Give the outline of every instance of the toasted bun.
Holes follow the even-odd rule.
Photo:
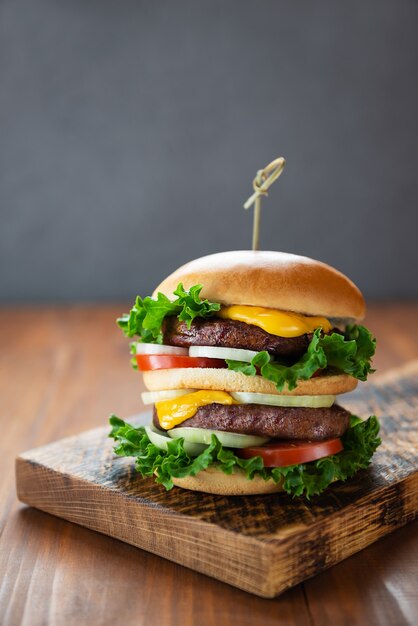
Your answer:
[[[185,264],[165,279],[154,291],[154,298],[159,291],[171,299],[178,283],[182,282],[186,289],[197,284],[203,284],[201,297],[226,305],[242,305],[259,306],[352,321],[360,321],[365,316],[365,304],[362,294],[350,279],[327,264],[302,256],[273,251],[247,251],[230,251],[202,257]]]
[[[252,480],[246,478],[245,473],[238,468],[234,468],[234,473],[231,475],[227,475],[213,465],[205,470],[200,472],[195,476],[189,476],[182,478],[172,478],[174,484],[179,487],[190,490],[214,494],[231,496],[236,495],[245,495],[266,494],[279,492],[283,490],[281,483],[276,483],[271,479],[265,480],[259,476],[255,476]]]
[[[174,369],[158,370],[143,372],[143,378],[146,388],[151,391],[175,389],[208,389],[228,391],[238,391],[284,395],[336,395],[351,391],[357,386],[357,380],[349,375],[327,375],[314,377],[305,381],[299,381],[297,387],[291,391],[285,390],[278,392],[274,384],[261,376],[247,376],[241,373],[226,369],[202,368],[178,368]]]

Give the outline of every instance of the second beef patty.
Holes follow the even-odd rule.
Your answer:
[[[254,404],[247,404],[225,405],[214,403],[199,408],[194,416],[181,423],[178,427],[194,427],[282,439],[317,440],[340,437],[348,429],[350,420],[350,412],[336,404],[329,408],[277,407]],[[153,422],[156,426],[161,428],[155,407],[154,408]]]

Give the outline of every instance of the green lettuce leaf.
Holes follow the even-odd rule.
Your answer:
[[[351,426],[341,439],[345,450],[337,454],[312,462],[280,468],[265,468],[261,457],[254,457],[247,460],[237,457],[232,449],[224,448],[215,435],[212,435],[211,443],[198,457],[190,458],[185,451],[182,438],[169,441],[167,451],[161,450],[151,443],[143,427],[135,427],[126,423],[115,415],[110,418],[112,429],[110,435],[117,443],[114,449],[116,455],[134,457],[136,470],[144,477],[153,476],[157,471],[156,482],[161,483],[168,490],[173,487],[172,477],[193,476],[213,464],[226,474],[232,474],[235,468],[241,468],[250,481],[257,474],[266,480],[271,479],[277,482],[283,481],[283,488],[289,495],[310,497],[319,494],[332,482],[338,480],[343,481],[352,476],[359,470],[368,466],[375,450],[381,442],[378,436],[379,426],[378,419],[374,415],[363,421],[353,415],[351,419]]]
[[[356,416],[351,416],[351,426],[341,438],[344,448],[342,452],[316,461],[300,465],[291,466],[291,468],[275,468],[271,471],[283,476],[285,490],[295,496],[304,495],[308,497],[319,494],[333,481],[344,481],[354,475],[358,470],[367,468],[374,453],[381,441],[378,435],[380,426],[377,419],[374,415],[364,421]]]
[[[138,370],[138,367],[136,359],[136,342],[131,342],[130,345],[130,354],[132,355],[131,358],[131,365],[134,370]]]
[[[375,370],[371,368],[371,360],[375,353],[376,347],[376,339],[373,338],[370,332],[366,327],[359,325],[351,325],[346,327],[345,334],[346,343],[347,342],[355,341],[357,348],[356,353],[352,365],[352,372],[347,372],[361,380],[366,380],[369,373],[373,373]]]
[[[117,323],[127,337],[139,336],[142,342],[151,343],[162,343],[163,337],[161,327],[166,316],[175,315],[190,328],[192,321],[197,317],[208,318],[220,309],[220,304],[212,303],[207,300],[201,300],[200,295],[203,285],[196,285],[186,291],[180,282],[174,293],[177,298],[172,301],[166,296],[160,292],[155,300],[148,296],[143,299],[138,296],[129,314],[125,314],[117,319]]]
[[[181,282],[173,293],[179,298],[175,301],[179,309],[177,316],[180,321],[185,321],[189,329],[191,324],[196,317],[201,317],[206,318],[210,317],[220,310],[221,306],[219,303],[213,303],[207,300],[201,300],[200,293],[203,287],[202,285],[196,285],[191,287],[189,291],[185,291]]]
[[[321,336],[321,328],[316,330],[305,354],[293,365],[287,365],[272,357],[265,351],[260,352],[248,363],[237,361],[227,360],[228,368],[250,376],[255,375],[259,371],[262,376],[275,384],[278,391],[282,391],[286,386],[290,391],[297,386],[298,380],[309,380],[317,370],[332,367],[363,381],[367,379],[367,375],[372,372],[371,365],[371,358],[374,354],[376,341],[365,327],[359,326],[349,326],[345,335],[337,333]]]

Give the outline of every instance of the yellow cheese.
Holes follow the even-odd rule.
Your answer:
[[[322,326],[323,332],[329,332],[333,327],[326,318],[315,316],[306,316],[296,313],[254,306],[247,306],[233,305],[221,309],[217,315],[222,318],[245,322],[245,323],[257,326],[270,334],[283,337],[296,337],[306,333],[310,333]]]
[[[198,408],[209,404],[216,403],[227,405],[238,404],[228,393],[221,391],[201,390],[169,400],[159,402],[155,404],[159,422],[162,428],[166,429],[170,429],[178,425],[184,421],[194,416]]]

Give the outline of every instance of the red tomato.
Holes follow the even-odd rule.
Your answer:
[[[172,355],[137,355],[136,356],[139,371],[145,371],[176,368],[227,368],[226,362],[222,359],[216,359],[201,357],[195,357]]]
[[[312,376],[312,378],[315,377],[321,376],[323,372],[323,369],[320,369],[316,370]]]
[[[329,439],[327,440],[313,442],[309,441],[298,441],[294,440],[285,442],[284,441],[269,443],[262,446],[257,446],[240,449],[235,450],[236,455],[246,459],[258,456],[262,457],[265,467],[281,467],[308,462],[338,453],[344,449],[340,439]]]

